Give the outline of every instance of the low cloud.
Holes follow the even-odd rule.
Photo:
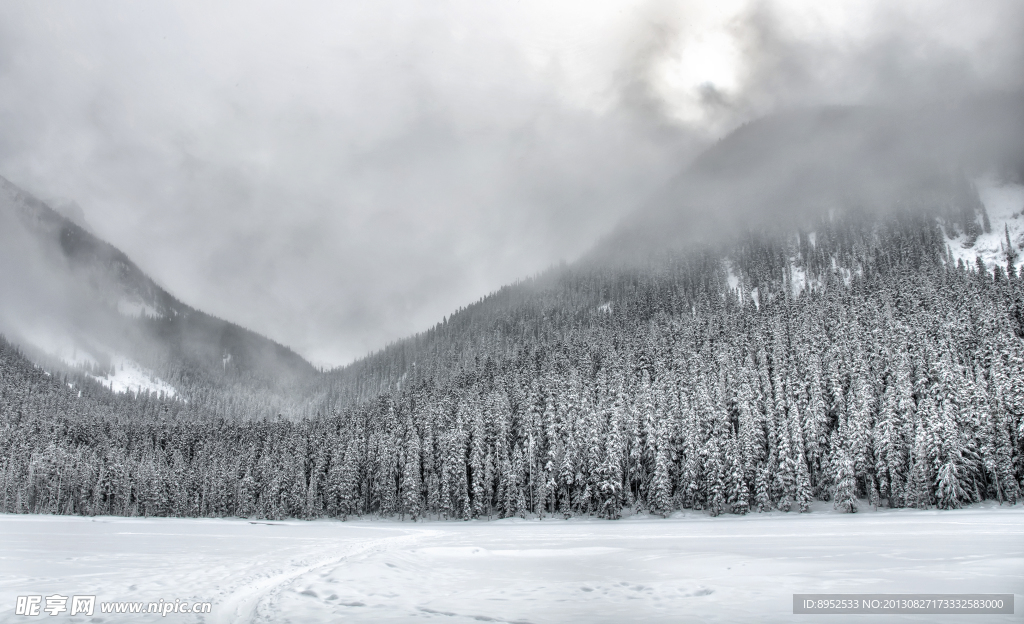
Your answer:
[[[149,5],[130,2],[7,4],[0,8],[0,173],[44,198],[77,203],[95,232],[121,248],[166,288],[190,304],[237,322],[295,348],[317,364],[340,364],[421,329],[503,284],[578,256],[650,197],[708,143],[755,116],[796,106],[919,101],[998,88],[1019,88],[1022,40],[1020,3],[904,3],[896,10],[881,2],[852,3],[838,15],[809,2],[618,2],[520,3],[502,7],[462,1],[428,5],[407,0],[389,0],[361,7],[320,1]]]

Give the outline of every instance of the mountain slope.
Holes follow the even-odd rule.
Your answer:
[[[682,250],[695,245],[733,242],[746,231],[768,230],[778,234],[809,228],[814,221],[830,214],[854,211],[883,215],[899,210],[932,210],[968,225],[978,206],[970,181],[983,174],[994,174],[1006,181],[1024,183],[1024,151],[1019,138],[1024,135],[1024,95],[1008,94],[967,100],[955,106],[935,105],[920,109],[857,107],[829,107],[791,111],[750,121],[709,148],[639,210],[629,216],[588,257],[613,262],[642,261],[653,253]]]
[[[586,328],[610,313],[630,315],[634,322],[646,322],[652,306],[631,299],[640,287],[662,279],[682,265],[701,264],[706,279],[723,280],[749,301],[781,287],[784,278],[798,291],[838,276],[846,282],[867,263],[849,241],[877,229],[881,235],[901,219],[925,216],[926,237],[935,224],[942,236],[928,243],[929,253],[947,252],[973,266],[978,256],[991,266],[1006,267],[1006,234],[1015,250],[1024,248],[1024,204],[1018,206],[1024,182],[1024,149],[1016,138],[1024,136],[1024,102],[1018,94],[973,100],[951,109],[904,110],[861,107],[829,107],[786,112],[750,122],[712,146],[578,262],[508,286],[449,317],[429,331],[401,341],[327,376],[335,406],[371,398],[422,376],[448,378],[464,367],[473,368],[480,353],[513,353],[524,338],[545,335],[551,326]],[[1024,254],[1017,254],[1014,265],[1019,269]],[[1005,132],[996,133],[991,126],[1001,124]]]
[[[4,294],[0,315],[0,329],[46,360],[89,370],[113,388],[188,393],[213,389],[241,391],[246,388],[289,398],[317,375],[315,369],[291,350],[244,328],[211,316],[180,302],[146,275],[125,254],[63,216],[8,181],[0,178],[0,222],[3,226],[3,250],[0,254],[0,286]],[[137,386],[126,385],[124,370],[139,372]]]

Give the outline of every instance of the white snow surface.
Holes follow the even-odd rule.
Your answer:
[[[43,617],[46,621],[141,622],[480,622],[808,622],[822,619],[791,614],[793,593],[1007,593],[1024,594],[1024,506],[977,505],[956,511],[886,510],[836,514],[827,503],[817,503],[811,514],[773,513],[712,518],[697,512],[678,513],[668,519],[636,517],[618,521],[545,519],[456,522],[401,522],[385,520],[256,522],[242,519],[182,519],[0,515],[0,622],[27,621],[13,612],[18,595],[96,595],[95,617]],[[100,615],[99,601],[154,601],[212,601],[211,614]],[[827,622],[931,622],[936,616],[835,616]],[[1020,604],[1015,615],[985,615],[985,623],[1020,622]],[[978,617],[946,615],[942,622],[979,622]]]
[[[120,393],[158,392],[170,397],[175,396],[175,389],[171,385],[157,377],[150,371],[143,368],[133,360],[115,355],[112,359],[114,370],[113,374],[105,376],[90,376],[114,392]]]
[[[1015,266],[1018,271],[1024,263],[1024,199],[1024,186],[1015,184],[1002,184],[991,178],[979,178],[975,183],[980,197],[988,215],[991,228],[990,232],[979,235],[972,247],[964,247],[967,237],[963,234],[949,240],[949,247],[955,261],[961,260],[970,268],[974,268],[977,256],[981,258],[991,272],[996,265],[1006,268],[1006,258],[1004,254],[1006,243],[1006,234],[1008,229],[1011,242],[1018,253]]]
[[[59,360],[72,367],[85,371],[87,375],[116,393],[130,393],[151,392],[162,393],[169,398],[176,395],[176,389],[149,370],[129,358],[116,354],[108,347],[97,344],[83,344],[69,335],[58,332],[49,332],[39,331],[22,338],[25,342],[49,356]],[[98,376],[87,372],[91,366],[100,364],[101,357],[113,364],[114,370],[112,375]]]

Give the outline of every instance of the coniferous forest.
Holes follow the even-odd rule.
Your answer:
[[[1006,266],[965,265],[950,254],[947,237],[982,225],[918,213],[877,218],[832,218],[797,236],[750,235],[729,247],[660,257],[627,269],[585,261],[518,283],[458,312],[432,329],[340,370],[320,374],[295,402],[309,407],[300,418],[261,413],[246,396],[185,391],[176,396],[114,394],[82,375],[37,367],[7,341],[0,341],[0,507],[3,512],[158,516],[337,517],[376,514],[407,519],[593,515],[614,519],[630,509],[664,515],[680,508],[739,514],[769,510],[804,512],[815,499],[852,513],[861,505],[950,509],[981,500],[1018,501],[1024,475],[1024,280],[1014,269],[1013,245],[1007,240]]]

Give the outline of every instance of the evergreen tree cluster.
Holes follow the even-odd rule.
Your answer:
[[[667,258],[648,266],[616,269],[595,263],[559,270],[503,290],[419,335],[339,372],[325,374],[307,400],[317,413],[300,419],[228,416],[221,399],[113,395],[83,379],[59,378],[35,366],[8,344],[0,341],[0,505],[3,512],[34,513],[316,518],[371,514],[451,518],[594,514],[613,519],[629,508],[664,515],[681,508],[706,510],[712,515],[770,510],[807,511],[813,500],[832,501],[837,510],[857,511],[858,505],[955,508],[979,500],[1018,501],[1024,474],[1024,283],[1011,262],[1004,268],[953,264],[939,220],[903,214],[886,220],[834,219],[791,239],[752,235],[728,249]]]

